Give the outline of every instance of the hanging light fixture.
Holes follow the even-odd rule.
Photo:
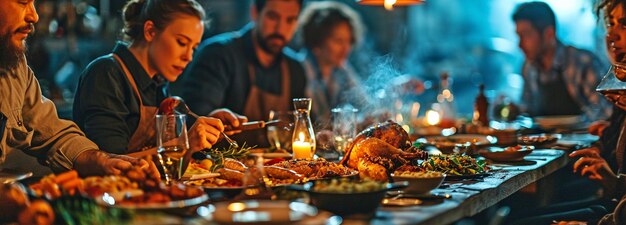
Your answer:
[[[394,6],[405,6],[419,4],[423,3],[426,0],[356,0],[359,4],[366,5],[370,5],[383,6],[388,10],[392,10]]]

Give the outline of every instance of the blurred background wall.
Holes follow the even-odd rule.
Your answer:
[[[351,62],[372,90],[382,89],[372,98],[398,98],[398,101],[418,102],[425,106],[434,101],[441,72],[448,72],[453,79],[452,90],[455,95],[457,110],[463,115],[469,116],[480,83],[485,83],[488,97],[493,104],[505,97],[518,101],[523,82],[519,74],[524,57],[518,46],[518,41],[511,15],[516,5],[524,1],[518,0],[427,0],[424,4],[407,7],[396,7],[391,12],[379,7],[357,5],[354,0],[339,0],[358,10],[367,27],[364,43],[356,48],[351,57]],[[30,40],[29,62],[40,80],[45,95],[54,100],[59,107],[59,115],[69,119],[72,99],[78,76],[89,62],[99,56],[109,53],[119,36],[122,23],[120,13],[125,0],[42,0],[36,2],[40,18],[35,35]],[[562,42],[592,51],[607,63],[603,41],[604,33],[603,28],[593,13],[593,0],[547,0],[557,15],[557,32]],[[249,22],[250,0],[199,0],[209,13],[204,37],[238,29]],[[384,91],[381,82],[400,75],[404,75],[422,80],[426,89],[423,93],[399,98],[392,93]],[[290,47],[299,49],[299,43],[296,39]]]

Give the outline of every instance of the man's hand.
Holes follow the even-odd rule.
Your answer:
[[[230,125],[234,128],[240,127],[239,126],[243,123],[247,122],[248,118],[244,116],[235,113],[230,110],[225,108],[220,108],[222,109],[217,109],[210,113],[209,116],[212,117],[219,119],[223,122],[222,123]],[[229,135],[241,132],[240,130],[236,129],[232,130],[234,131],[228,131],[225,133]]]
[[[110,154],[99,150],[89,150],[80,154],[75,161],[74,167],[82,176],[101,175],[120,175],[134,167],[139,167],[156,177],[160,177],[159,172],[152,162],[148,162],[144,160],[123,155]]]
[[[601,158],[600,153],[600,149],[597,147],[589,147],[591,148],[586,148],[578,150],[575,151],[569,154],[570,159],[571,158],[582,157],[586,157]]]
[[[224,130],[224,127],[222,123],[219,119],[207,117],[199,117],[189,131],[189,141],[191,153],[210,148],[217,142],[220,136],[220,132]]]
[[[617,107],[623,110],[626,110],[626,97],[624,91],[618,91],[618,93],[605,93],[604,95],[606,99],[612,103]]]
[[[597,148],[593,147],[591,148],[583,149],[573,152],[569,155],[571,158],[580,157],[574,164],[573,169],[576,174],[579,170],[582,176],[587,176],[589,179],[594,180],[601,182],[603,186],[608,187],[612,187],[618,181],[616,176],[606,161],[601,157]]]
[[[589,134],[601,137],[602,135],[603,130],[609,126],[610,124],[610,122],[605,120],[598,120],[600,121],[595,121],[589,125],[588,132]]]

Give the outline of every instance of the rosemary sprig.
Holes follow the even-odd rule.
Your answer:
[[[248,147],[246,146],[246,142],[238,148],[229,145],[228,147],[222,148],[214,148],[207,150],[204,152],[209,159],[213,160],[213,164],[210,170],[213,171],[222,167],[225,160],[225,158],[229,158],[238,159],[242,158],[248,155],[251,149],[256,146]]]

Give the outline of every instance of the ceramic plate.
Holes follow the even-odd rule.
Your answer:
[[[528,155],[534,150],[534,146],[521,146],[517,147],[512,147],[504,148],[494,147],[479,151],[480,155],[486,158],[494,161],[507,162],[520,161],[524,160],[524,156]]]
[[[293,224],[310,219],[318,215],[318,210],[313,206],[304,203],[284,201],[256,200],[249,201],[224,202],[209,206],[210,213],[205,217],[220,224]]]
[[[207,201],[209,198],[207,194],[204,194],[200,196],[188,199],[171,201],[162,203],[128,203],[120,204],[115,201],[112,196],[106,193],[103,195],[95,198],[96,203],[105,206],[115,208],[129,209],[148,210],[176,209],[199,205]]]
[[[563,136],[560,134],[547,134],[543,133],[545,134],[539,134],[525,135],[518,137],[518,144],[525,145],[531,145],[537,147],[542,147],[551,144],[555,143]]]
[[[577,115],[560,115],[556,116],[543,116],[535,117],[533,118],[536,124],[543,128],[555,128],[570,127],[576,125],[582,121],[581,116]]]
[[[456,147],[467,147],[476,146],[478,147],[497,143],[497,139],[493,136],[485,135],[463,134],[458,135],[444,136],[434,136],[421,138],[416,140],[417,144],[418,143],[434,146],[440,149],[453,149]]]

